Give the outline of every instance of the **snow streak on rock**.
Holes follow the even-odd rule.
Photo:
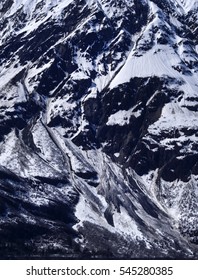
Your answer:
[[[124,258],[197,258],[198,182],[198,45],[198,8],[197,1],[175,0],[121,0],[117,1],[95,0],[49,0],[45,1],[31,0],[3,0],[0,4],[0,220],[0,230],[2,257],[26,258],[30,255],[36,258],[77,258],[81,257]]]

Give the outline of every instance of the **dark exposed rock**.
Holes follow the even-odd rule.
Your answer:
[[[0,4],[0,61],[0,254],[0,258],[72,258],[197,258],[198,231],[197,200],[198,150],[197,131],[197,75],[198,71],[197,52],[197,10],[193,6],[189,11],[170,1],[118,0],[100,0],[96,1],[74,0],[67,4],[65,0],[55,1],[49,7],[46,1],[32,0],[30,10],[25,1],[17,1],[13,10],[14,1],[6,0]]]

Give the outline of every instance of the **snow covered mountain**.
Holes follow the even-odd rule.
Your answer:
[[[198,0],[18,0],[2,0],[0,4],[0,258],[93,258],[194,258],[198,258],[198,51]]]

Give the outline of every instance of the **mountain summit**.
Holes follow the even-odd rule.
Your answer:
[[[0,237],[1,258],[151,258],[198,258],[198,52],[198,2],[194,0],[61,0],[2,0],[0,6]]]

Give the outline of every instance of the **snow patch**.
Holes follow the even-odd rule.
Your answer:
[[[139,110],[136,112],[134,112],[134,108],[131,109],[127,111],[125,110],[121,110],[113,114],[109,117],[107,123],[105,124],[109,126],[118,125],[123,126],[129,124],[132,116],[136,118],[139,118],[137,117],[141,116],[141,110]]]

